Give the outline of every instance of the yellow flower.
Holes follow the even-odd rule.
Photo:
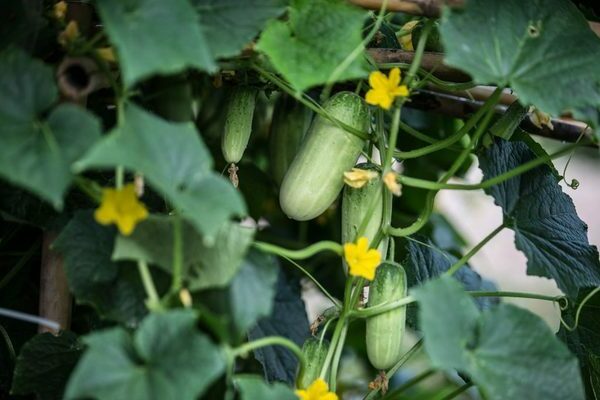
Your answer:
[[[133,231],[137,223],[147,218],[148,212],[144,204],[138,200],[135,191],[135,186],[132,184],[127,184],[121,189],[104,188],[103,191],[102,201],[98,209],[96,209],[94,216],[97,222],[104,225],[115,223],[122,235],[130,235]]]
[[[390,72],[388,77],[380,71],[374,71],[369,76],[369,82],[371,89],[366,94],[365,99],[368,104],[377,105],[387,110],[390,108],[396,97],[406,97],[410,94],[406,85],[400,85],[401,77],[399,68],[393,68]]]
[[[353,170],[344,172],[344,182],[348,185],[354,188],[360,188],[370,181],[378,176],[376,171],[360,169],[361,168],[351,168]]]
[[[414,47],[412,41],[412,31],[416,28],[420,21],[418,20],[414,20],[408,22],[402,26],[401,30],[404,34],[398,38],[401,46],[403,50],[408,51],[414,51]]]
[[[64,1],[58,1],[53,7],[53,9],[52,14],[54,18],[60,21],[63,21],[66,15],[67,9],[67,3]]]
[[[70,43],[76,40],[80,35],[79,28],[77,22],[72,19],[67,25],[63,31],[59,34],[58,39],[58,43],[65,47]]]
[[[376,249],[369,249],[367,237],[360,237],[355,244],[353,243],[348,243],[344,244],[344,256],[349,268],[349,273],[354,276],[364,277],[368,280],[373,280],[375,276],[375,271],[381,261],[381,254]]]
[[[105,48],[100,48],[96,50],[97,55],[102,59],[107,62],[111,63],[115,63],[116,59],[114,51],[111,47],[103,47]]]
[[[300,400],[338,400],[338,396],[334,393],[329,391],[328,385],[322,378],[318,378],[305,390],[296,390],[296,394]]]
[[[398,184],[397,179],[397,175],[394,171],[389,171],[384,175],[383,180],[386,186],[391,193],[397,196],[401,196],[401,186]]]

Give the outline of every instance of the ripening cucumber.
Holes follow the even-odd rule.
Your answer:
[[[248,87],[238,87],[233,90],[227,102],[223,136],[222,137],[221,146],[224,159],[229,163],[238,163],[241,159],[248,143],[252,129],[252,123],[256,101],[257,91]]]
[[[308,338],[302,346],[302,352],[305,361],[304,366],[297,374],[296,385],[298,389],[305,389],[313,383],[319,377],[321,369],[325,361],[329,347],[329,343],[325,340],[321,341],[316,338]]]
[[[272,174],[274,179],[277,184],[281,184],[284,176],[298,151],[304,137],[308,129],[313,116],[313,112],[290,96],[282,95],[277,100],[274,107],[270,131],[270,165]]]
[[[346,131],[322,116],[316,116],[301,147],[289,168],[283,180],[280,191],[280,204],[283,211],[288,217],[301,221],[313,219],[321,214],[335,201],[343,186],[343,173],[351,169],[355,164],[365,143],[363,139]],[[340,92],[333,96],[323,104],[323,109],[333,117],[362,132],[366,132],[370,122],[369,111],[363,99],[359,96],[350,92]]]
[[[406,314],[405,306],[368,318],[366,322],[366,346],[369,360],[374,367],[381,370],[388,369],[398,362],[402,355],[402,339],[404,335]],[[377,268],[375,279],[370,283],[369,292],[368,307],[371,307],[405,298],[407,291],[407,287],[405,271],[401,265],[388,261],[383,263]]]

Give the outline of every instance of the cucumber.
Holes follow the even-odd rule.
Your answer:
[[[348,132],[322,116],[317,116],[314,120],[300,149],[286,173],[281,186],[280,195],[280,204],[283,211],[290,218],[301,221],[313,219],[321,214],[335,201],[343,186],[343,172],[351,169],[355,164],[365,143],[364,140]],[[335,118],[358,130],[365,132],[368,128],[370,120],[368,107],[361,97],[351,92],[340,92],[333,96],[322,105],[325,111]]]
[[[302,346],[302,351],[305,361],[304,368],[298,371],[296,385],[298,389],[305,389],[312,384],[315,380],[319,378],[320,372],[325,360],[329,347],[329,343],[324,340],[321,342],[315,338],[308,338]]]
[[[221,144],[222,152],[225,160],[229,163],[238,163],[241,159],[248,143],[252,129],[252,123],[256,101],[257,90],[247,87],[238,87],[233,90],[227,102],[224,129]]]
[[[439,23],[435,22],[427,38],[427,41],[425,47],[425,51],[436,52],[442,52],[444,51],[439,30]],[[421,37],[424,26],[424,22],[420,22],[411,32],[412,38],[412,46],[416,49],[420,37]]]
[[[386,370],[398,362],[402,355],[402,339],[404,335],[406,314],[406,307],[401,307],[382,314],[368,318],[366,322],[366,341],[367,353],[369,360],[374,367],[380,370]],[[389,261],[381,264],[377,269],[375,279],[370,283],[368,307],[372,307],[377,305],[402,299],[406,296],[407,288],[405,271],[401,265]]]
[[[273,115],[270,132],[270,166],[273,178],[277,184],[281,184],[283,178],[300,147],[302,141],[313,117],[313,112],[290,96],[283,95],[278,98],[274,107]]]

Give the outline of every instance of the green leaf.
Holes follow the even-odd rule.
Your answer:
[[[549,167],[544,165],[488,189],[485,192],[494,197],[496,204],[502,207],[504,214],[504,222],[507,227],[515,231],[515,246],[527,256],[527,274],[553,278],[560,289],[572,299],[576,298],[580,289],[600,285],[600,262],[597,248],[590,245],[587,236],[587,226],[578,217],[572,200],[562,190]],[[495,177],[535,158],[534,154],[522,142],[508,142],[498,139],[494,146],[487,150],[479,159],[485,180]]]
[[[283,336],[301,346],[310,335],[309,323],[304,302],[301,297],[301,289],[299,280],[282,269],[279,274],[277,285],[277,290],[274,300],[272,311],[268,317],[262,318],[248,334],[249,340],[255,340],[268,336]],[[288,349],[280,346],[272,346],[255,349],[254,354],[255,358],[262,364],[265,378],[270,382],[277,381],[282,381],[290,384],[294,383],[298,362],[297,356]]]
[[[591,30],[586,20],[572,2],[561,0],[539,0],[531,1],[509,0],[500,2],[495,0],[469,1],[463,9],[446,9],[442,18],[441,33],[446,52],[445,62],[470,74],[477,83],[486,84],[508,85],[518,93],[519,101],[524,105],[534,105],[543,111],[556,116],[567,110],[573,110],[577,118],[586,118],[587,110],[600,108],[600,71],[596,64],[600,56],[600,40]]]
[[[108,319],[118,321],[130,326],[136,326],[147,312],[144,301],[146,296],[135,265],[128,263],[115,263],[111,259],[116,231],[113,227],[107,227],[100,225],[93,220],[92,213],[88,211],[77,212],[61,233],[52,246],[64,256],[64,265],[70,289],[78,303],[92,305],[100,315]]]
[[[151,185],[164,194],[167,198],[194,226],[203,235],[206,241],[213,241],[215,236],[232,215],[245,215],[245,208],[242,197],[227,180],[212,171],[213,163],[211,156],[192,123],[171,123],[157,117],[132,104],[127,104],[125,109],[122,123],[100,142],[75,165],[78,171],[94,167],[109,168],[121,165],[133,171],[142,173]]]
[[[279,269],[277,262],[273,257],[252,249],[248,253],[239,271],[227,287],[222,289],[210,289],[199,292],[197,296],[203,304],[212,312],[221,315],[226,321],[228,338],[223,338],[235,343],[245,336],[248,330],[254,326],[259,319],[271,315],[275,293],[275,286]]]
[[[297,400],[298,398],[289,386],[279,383],[267,384],[259,376],[249,375],[238,375],[234,378],[234,382],[238,389],[241,395],[241,400]]]
[[[84,342],[89,346],[71,377],[66,392],[66,398],[90,397],[100,400],[127,399],[134,400],[171,399],[192,400],[198,398],[214,380],[222,374],[225,368],[224,356],[221,350],[196,329],[196,317],[193,311],[176,310],[165,313],[151,314],[142,322],[138,330],[132,336],[122,328],[114,328],[90,334],[84,338]]]
[[[582,306],[583,299],[591,292],[591,288],[587,290],[582,291],[576,301],[571,304],[566,308],[561,310],[561,318],[564,324],[561,324],[558,335],[571,349],[577,355],[586,357],[590,355],[594,355],[600,358],[600,293],[595,294]],[[575,320],[578,308],[580,310],[577,322]],[[563,325],[567,323],[569,327],[574,327],[575,329],[568,329]]]
[[[57,107],[46,117],[44,113],[58,100],[52,69],[39,61],[32,59],[20,50],[7,50],[0,55],[0,177],[25,188],[48,201],[57,209],[62,208],[64,195],[72,179],[71,166],[100,136],[100,124],[96,117],[79,107],[71,104],[63,104]]]
[[[288,21],[271,21],[264,30],[256,47],[267,55],[275,68],[298,90],[303,90],[316,85],[326,83],[336,69],[356,48],[360,48],[362,40],[362,28],[366,13],[362,10],[349,5],[343,0],[292,0]],[[363,57],[359,56],[337,77],[337,81],[363,77],[368,73],[367,64]]]
[[[204,242],[202,236],[197,233],[190,224],[184,223],[183,228],[183,244],[186,287],[192,290],[225,286],[239,270],[245,255],[253,239],[255,230],[251,228],[244,227],[236,223],[228,223],[221,228],[212,244],[208,245]],[[133,233],[128,236],[119,235],[116,240],[114,251],[112,256],[113,260],[143,260],[160,267],[167,272],[171,273],[173,258],[173,217],[153,215],[138,225]]]
[[[583,386],[576,359],[554,335],[544,321],[530,312],[511,305],[503,304],[482,313],[478,311],[470,297],[462,290],[459,283],[448,276],[427,283],[412,293],[419,302],[421,326],[425,337],[425,348],[434,365],[444,369],[455,369],[468,373],[489,400],[512,399],[530,399],[561,400],[566,399],[584,400]]]
[[[188,1],[167,2],[160,0],[103,0],[95,3],[109,38],[116,47],[122,71],[125,85],[129,87],[138,81],[155,74],[171,74],[184,71],[188,66],[211,72],[216,70],[217,66],[212,57],[207,40],[200,26],[194,9]]]
[[[192,0],[192,3],[197,10],[204,33],[214,58],[235,56],[260,32],[267,21],[280,15],[285,11],[287,0]]]
[[[74,333],[63,331],[58,336],[48,333],[39,334],[30,339],[22,348],[16,361],[12,384],[11,393],[23,395],[34,393],[42,400],[58,400],[63,399],[64,388],[69,377],[82,352],[82,347]]]

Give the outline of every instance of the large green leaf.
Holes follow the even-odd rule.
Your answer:
[[[248,375],[237,375],[234,380],[235,384],[238,388],[241,395],[241,400],[297,400],[298,398],[290,388],[284,384],[278,383],[269,384],[265,383],[263,379],[258,376]]]
[[[130,326],[135,326],[147,312],[144,302],[146,296],[135,265],[128,263],[115,263],[111,259],[116,231],[113,227],[104,227],[93,220],[92,213],[88,211],[77,212],[69,223],[62,231],[53,245],[55,249],[63,255],[65,269],[70,289],[79,303],[92,305],[100,315],[108,319],[118,321]]]
[[[252,41],[267,21],[280,15],[284,12],[288,0],[191,0],[197,10],[204,33],[214,58],[236,56],[243,47]]]
[[[362,39],[362,27],[366,14],[363,10],[354,7],[341,0],[293,0],[289,14],[289,21],[271,21],[263,32],[257,45],[257,49],[265,53],[269,58],[276,69],[299,91],[328,81],[335,70],[356,48],[360,48]],[[363,77],[368,73],[366,62],[360,55],[354,60],[337,76],[337,80],[342,80]]]
[[[151,314],[142,322],[138,330],[132,336],[122,328],[114,328],[90,334],[84,338],[84,342],[89,346],[71,377],[66,392],[67,399],[84,397],[105,400],[125,399],[132,400],[197,399],[211,383],[223,373],[225,367],[224,354],[205,336],[196,329],[196,317],[193,311],[176,310],[167,313]]]
[[[573,202],[569,196],[563,193],[551,169],[544,165],[487,189],[486,193],[494,197],[496,204],[502,207],[504,214],[504,224],[515,232],[515,244],[527,257],[527,274],[554,278],[560,289],[572,299],[576,298],[580,289],[600,285],[600,262],[597,248],[590,245],[587,236],[587,226],[578,217]],[[498,138],[495,144],[478,158],[486,180],[506,172],[537,157],[521,142],[507,142]]]
[[[171,2],[160,0],[104,0],[95,2],[106,31],[117,50],[125,84],[129,86],[154,74],[170,74],[180,72],[189,67],[194,67],[208,71],[214,71],[217,67],[212,57],[207,40],[199,25],[197,16],[191,4],[186,0]]]
[[[71,332],[61,332],[58,336],[48,333],[36,335],[23,346],[16,361],[12,384],[11,393],[23,395],[33,393],[37,394],[41,400],[58,400],[63,399],[63,393],[69,376],[82,352],[82,346],[79,342],[76,335]]]
[[[576,116],[589,120],[589,109],[598,109],[600,105],[600,70],[597,66],[597,61],[600,57],[600,40],[591,30],[587,22],[572,2],[564,0],[532,0],[528,1],[514,0],[479,0],[468,2],[464,9],[446,9],[442,19],[441,32],[446,53],[445,62],[470,74],[477,83],[507,85],[516,91],[520,102],[525,105],[534,105],[544,111],[556,116],[566,110],[574,110]]]
[[[443,277],[427,283],[412,293],[419,302],[421,326],[425,337],[425,348],[434,365],[443,369],[455,369],[467,373],[490,400],[511,399],[584,400],[583,386],[576,359],[554,335],[544,321],[530,312],[511,305],[503,304],[481,313],[456,281],[449,277]]]
[[[252,241],[255,229],[244,227],[236,223],[230,223],[223,226],[218,233],[215,240],[209,245],[205,244],[201,235],[196,232],[190,224],[184,223],[182,229],[185,275],[188,288],[192,290],[225,286],[237,272]],[[160,267],[167,272],[171,273],[173,258],[173,217],[153,215],[138,225],[133,233],[128,236],[119,235],[116,240],[113,255],[113,260],[143,260]]]
[[[108,168],[120,165],[143,174],[150,184],[162,192],[179,211],[204,235],[205,241],[212,241],[223,225],[234,215],[244,215],[245,207],[241,196],[227,180],[212,171],[213,163],[211,156],[192,123],[171,123],[157,117],[132,104],[128,104],[125,109],[123,122],[101,141],[75,165],[80,170],[96,167]]]
[[[15,184],[25,188],[53,204],[59,210],[63,205],[63,196],[72,179],[71,164],[81,156],[100,136],[100,124],[96,117],[79,107],[71,104],[63,104],[57,107],[46,116],[46,112],[59,99],[54,81],[52,69],[39,61],[32,59],[22,51],[11,49],[0,54],[0,176]]]

